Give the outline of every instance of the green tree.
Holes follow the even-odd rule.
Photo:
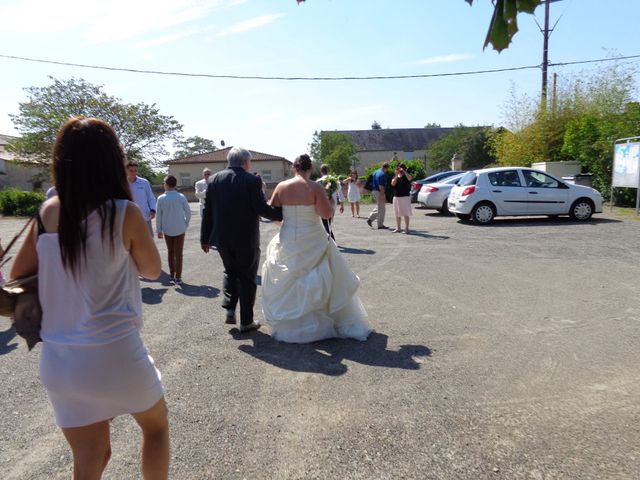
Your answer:
[[[608,122],[607,118],[618,118],[634,97],[636,68],[614,64],[592,72],[583,72],[573,77],[567,77],[559,85],[555,96],[548,107],[540,106],[539,100],[523,95],[517,95],[513,88],[504,110],[507,130],[503,130],[492,136],[491,141],[492,150],[501,165],[530,165],[535,162],[557,161],[573,159],[576,151],[565,147],[567,129],[570,124],[578,125],[581,118],[586,117],[581,128],[586,128],[592,122]]]
[[[425,129],[432,128],[441,128],[441,126],[439,123],[429,122],[424,127]]]
[[[312,142],[309,145],[309,151],[317,170],[320,164],[327,164],[335,175],[348,173],[351,167],[357,160],[357,153],[358,149],[350,135],[333,132],[322,132],[314,131]]]
[[[176,159],[211,152],[217,150],[217,148],[214,141],[198,136],[194,136],[184,139],[180,139],[174,142],[174,147],[176,150],[172,156]]]
[[[313,135],[311,141],[308,146],[309,154],[313,162],[317,170],[322,162],[321,159],[322,156],[321,153],[321,133],[316,130]]]
[[[613,144],[616,139],[640,135],[640,103],[629,103],[624,112],[600,114],[593,112],[581,116],[572,120],[567,126],[564,141],[563,150],[567,155],[580,163],[582,171],[591,173],[594,187],[602,192],[606,198],[610,195],[613,158]],[[624,204],[631,204],[635,198],[635,192],[629,192],[625,189],[620,191],[619,201]]]
[[[380,123],[375,120],[374,120],[372,124],[371,125],[371,129],[376,130],[378,130],[382,128],[380,124]]]
[[[489,144],[490,133],[488,127],[468,127],[460,124],[447,134],[433,143],[427,150],[427,156],[430,168],[434,170],[449,170],[452,158],[456,154],[463,159],[463,168],[470,169],[483,167],[496,161]]]
[[[104,92],[102,86],[94,85],[82,79],[59,80],[49,76],[52,81],[50,85],[43,87],[29,87],[24,90],[28,93],[28,100],[19,104],[19,114],[9,115],[21,136],[9,143],[8,149],[21,158],[39,162],[44,165],[48,165],[52,146],[59,128],[70,118],[76,116],[83,116],[100,118],[110,124],[118,135],[128,159],[155,165],[159,165],[167,154],[165,143],[176,138],[182,128],[181,124],[170,116],[161,115],[155,105],[124,103],[119,99]]]

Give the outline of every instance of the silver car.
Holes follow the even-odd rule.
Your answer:
[[[417,202],[425,208],[431,209],[435,209],[439,212],[444,214],[449,213],[448,202],[448,197],[451,190],[465,173],[460,173],[445,179],[439,182],[431,183],[423,185],[420,190],[417,197]]]
[[[503,167],[484,169],[467,172],[452,189],[449,196],[449,210],[462,220],[470,219],[477,224],[490,224],[496,216],[541,215],[553,216],[568,215],[575,221],[588,221],[594,213],[601,213],[603,208],[603,199],[599,191],[589,187],[571,184],[560,180],[545,172],[523,167]]]

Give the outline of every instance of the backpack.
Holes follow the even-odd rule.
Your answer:
[[[367,179],[363,188],[368,191],[372,191],[372,188],[373,174],[370,174],[367,178]]]

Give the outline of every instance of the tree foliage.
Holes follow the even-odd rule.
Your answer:
[[[357,153],[358,149],[351,136],[336,132],[321,132],[315,131],[309,147],[310,155],[314,161],[316,168],[321,164],[327,164],[332,172],[336,174],[343,174],[348,173],[351,167],[357,160]]]
[[[517,15],[520,13],[533,13],[538,5],[542,4],[544,0],[494,0],[494,11],[490,23],[483,48],[485,48],[490,44],[499,52],[507,48],[511,42],[512,37],[518,32]],[[472,6],[474,0],[464,0]]]
[[[382,128],[380,124],[380,123],[375,120],[374,120],[372,124],[371,125],[371,129],[376,130],[378,130]]]
[[[610,191],[613,143],[617,138],[640,135],[640,108],[633,101],[636,94],[635,80],[637,71],[635,67],[623,67],[615,63],[593,72],[583,72],[573,77],[566,78],[557,90],[555,98],[551,99],[549,106],[541,106],[536,99],[512,93],[505,109],[507,128],[494,134],[491,139],[491,149],[501,165],[530,165],[535,162],[578,160],[584,173],[592,173],[594,186],[607,196]]]
[[[494,6],[494,11],[489,26],[488,32],[485,39],[484,48],[491,44],[495,50],[499,52],[509,47],[512,37],[518,32],[517,17],[518,13],[533,13],[538,5],[542,4],[544,0],[493,0]],[[464,0],[472,6],[474,0]],[[305,0],[296,0],[298,4],[305,2]]]
[[[48,164],[52,147],[58,130],[69,118],[77,116],[95,117],[104,120],[112,126],[120,139],[128,159],[158,164],[167,154],[165,142],[176,138],[182,127],[173,117],[161,115],[155,105],[149,105],[141,102],[136,104],[125,103],[115,97],[108,95],[101,86],[92,84],[82,79],[59,80],[49,76],[52,81],[50,85],[43,87],[29,87],[25,89],[29,97],[27,101],[19,104],[19,114],[9,115],[21,136],[9,143],[8,148],[19,157]]]
[[[217,148],[214,141],[198,136],[194,136],[184,139],[180,139],[174,142],[174,147],[176,150],[172,156],[176,159],[211,152],[217,150]]]
[[[462,125],[458,125],[450,132],[433,143],[427,150],[427,156],[430,168],[434,170],[449,170],[452,158],[456,153],[462,160],[463,168],[468,169],[480,168],[495,162],[495,158],[491,151],[489,141],[490,133],[490,129],[486,127],[469,127]]]

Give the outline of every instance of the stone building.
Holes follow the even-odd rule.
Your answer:
[[[227,167],[227,154],[232,147],[225,148],[202,154],[177,159],[167,162],[169,173],[177,178],[179,187],[191,187],[202,178],[202,169],[209,168],[214,174]],[[271,188],[281,181],[291,177],[292,162],[283,157],[249,150],[252,156],[252,171],[260,174],[264,182]]]
[[[426,156],[426,150],[431,144],[453,130],[453,128],[412,128],[334,131],[337,133],[349,135],[353,140],[358,149],[357,156],[358,162],[356,167],[360,172],[373,165],[396,158],[400,160],[422,160],[427,167]]]

